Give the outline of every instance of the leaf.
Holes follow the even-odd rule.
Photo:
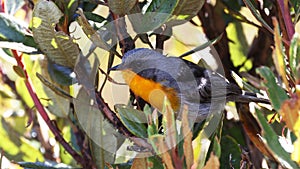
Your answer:
[[[54,84],[52,83],[41,75],[42,74],[36,73],[36,75],[40,80],[43,84],[49,88],[58,95],[59,95],[65,98],[70,100],[70,99],[74,98],[68,94],[70,93],[68,93]]]
[[[298,136],[298,139],[294,142],[293,147],[294,145],[294,150],[292,154],[291,155],[292,160],[296,161],[300,167],[300,139]]]
[[[78,82],[72,69],[72,68],[60,65],[57,64],[50,61],[49,60],[47,66],[48,72],[52,80],[57,83],[64,86],[68,86],[74,84]]]
[[[25,1],[23,0],[8,0],[10,1],[5,1],[5,7],[3,8],[7,9],[4,11],[6,12],[10,15],[15,15],[18,10],[25,4]]]
[[[211,153],[210,157],[207,162],[205,166],[204,165],[203,169],[219,169],[220,167],[220,163],[218,157],[216,156],[212,153]]]
[[[275,158],[271,151],[268,149],[267,145],[263,142],[262,141],[260,137],[257,135],[262,133],[262,130],[259,124],[251,112],[250,112],[248,104],[237,104],[237,108],[240,119],[240,123],[241,122],[244,129],[249,138],[253,143],[255,146],[259,151],[270,159],[275,160]],[[238,138],[235,139],[238,140]]]
[[[42,52],[44,52],[49,59],[57,64],[68,67],[74,68],[79,55],[79,51],[78,44],[74,43],[73,39],[61,31],[57,32],[55,31],[55,27],[59,20],[63,15],[63,14],[59,9],[52,1],[47,1],[43,0],[37,3],[33,13],[32,25],[33,35],[34,39],[39,46]]]
[[[0,145],[0,149],[3,149],[7,158],[14,161],[27,161],[44,160],[43,156],[39,149],[32,146],[31,142],[19,134],[8,122],[3,119],[5,118],[0,117],[0,139],[1,137]]]
[[[131,168],[132,169],[146,169],[148,168],[147,164],[147,158],[142,158],[136,157],[138,158],[134,158],[133,161]],[[149,168],[153,168],[151,167],[150,167]]]
[[[253,4],[251,0],[243,0],[243,1],[248,8],[249,8],[251,12],[255,17],[268,31],[272,33],[273,31],[272,29],[267,23],[261,16],[259,12],[257,10]]]
[[[137,2],[137,0],[108,0],[107,2],[110,10],[114,13],[120,15],[124,15],[128,13],[134,6]]]
[[[146,33],[154,30],[162,25],[167,22],[168,19],[172,16],[172,12],[173,12],[178,2],[178,0],[152,0],[146,11],[144,14],[142,12],[136,11],[134,11],[138,13],[134,13],[130,12],[133,14],[128,15],[130,21],[136,33],[139,34]]]
[[[68,117],[70,106],[70,101],[72,101],[73,97],[66,91],[69,91],[69,87],[65,86],[58,86],[53,82],[48,80],[40,74],[36,73],[37,78],[46,86],[42,86],[44,87],[44,91],[46,94],[48,99],[50,100],[47,105],[48,110],[53,114],[59,117],[66,118]],[[49,74],[44,74],[44,76],[47,76]]]
[[[78,15],[79,13],[79,17],[77,19],[78,24],[79,24],[86,35],[94,44],[94,45],[103,49],[109,51],[111,50],[111,46],[108,44],[106,42],[102,36],[104,34],[101,34],[95,31],[94,28],[92,28],[84,14],[82,10],[79,9],[77,12]]]
[[[282,116],[283,121],[285,122],[287,127],[292,131],[293,131],[298,138],[300,138],[300,89],[298,88],[296,88],[296,93],[291,95],[291,98],[287,100],[284,101],[279,111],[281,116]]]
[[[135,109],[129,108],[123,105],[115,105],[115,109],[116,111],[119,115],[122,122],[126,127],[132,133],[136,136],[142,138],[146,138],[147,136],[147,129],[145,125],[147,122],[147,120],[144,113],[141,111]]]
[[[175,116],[174,118],[175,113],[172,109],[171,104],[167,98],[165,97],[163,104],[163,108],[162,112],[163,116],[163,127],[165,131],[165,139],[166,143],[169,148],[170,149],[175,147],[178,143],[178,134],[176,129]]]
[[[262,135],[266,142],[266,145],[270,148],[268,149],[274,153],[274,156],[281,165],[285,168],[299,168],[299,167],[295,162],[291,160],[290,154],[285,151],[281,145],[278,139],[278,136],[267,122],[265,118],[260,110],[256,109],[256,112],[257,118],[263,130],[263,131]]]
[[[200,132],[196,138],[192,143],[197,145],[194,148],[194,157],[196,161],[195,165],[197,169],[198,168],[202,168],[204,166],[209,148],[211,143],[210,137],[214,134],[219,125],[220,122],[222,118],[222,113],[220,112],[214,112],[207,117],[203,128]]]
[[[239,147],[239,143],[232,137],[228,135],[226,135],[221,138],[221,154],[220,163],[221,161],[220,167],[223,168],[230,168],[231,165],[234,168],[238,168],[240,167],[241,155],[241,151]]]
[[[205,2],[205,0],[179,0],[172,14],[173,16],[171,20],[172,24],[177,23],[175,24],[181,23],[183,23],[179,21],[188,21],[198,14],[198,13],[204,4]]]
[[[296,32],[293,37],[291,41],[290,50],[289,48],[290,54],[289,62],[291,69],[291,70],[296,80],[299,80],[300,78],[300,38],[298,33]]]
[[[295,26],[296,24],[299,20],[300,16],[300,1],[296,0],[292,0],[290,1],[293,6],[295,13],[294,22]]]
[[[149,137],[149,141],[152,146],[157,154],[159,154],[162,159],[163,163],[167,166],[165,167],[169,169],[174,169],[174,167],[172,163],[173,160],[172,160],[171,156],[168,151],[169,149],[164,139],[166,138],[162,135],[154,135]]]
[[[19,77],[24,78],[26,77],[25,73],[23,69],[21,67],[17,66],[14,65],[13,67],[13,71],[14,70],[16,74],[18,74]]]
[[[18,162],[18,163],[21,167],[33,169],[77,169],[73,167],[72,167],[62,163],[48,162]],[[80,168],[76,168],[78,169]]]
[[[0,23],[1,27],[0,32],[0,40],[3,41],[3,40],[13,42],[23,42],[25,37],[26,28],[25,26],[20,24],[15,18],[4,13],[0,13]]]
[[[210,41],[208,41],[201,45],[181,55],[178,57],[182,58],[186,56],[190,55],[194,53],[204,49],[214,44],[220,40],[222,38],[223,34],[221,34],[221,35],[214,39]]]
[[[256,71],[260,76],[264,78],[263,86],[267,87],[267,92],[271,102],[275,110],[279,111],[280,108],[282,103],[287,99],[288,99],[288,97],[286,93],[281,87],[277,85],[274,74],[271,71],[268,67],[262,66],[264,67],[257,68]],[[275,91],[277,92],[274,92]]]
[[[229,23],[226,29],[226,32],[231,35],[230,38],[231,42],[229,42],[229,46],[230,58],[232,61],[235,67],[243,66],[241,68],[248,70],[250,70],[252,65],[253,64],[246,64],[247,62],[247,54],[249,49],[249,45],[247,41],[247,39],[251,39],[245,34],[244,29],[246,29],[245,25],[238,21],[234,21],[234,22]]]
[[[76,116],[81,127],[92,142],[93,140],[92,146],[92,150],[94,159],[98,166],[104,166],[105,161],[112,163],[114,161],[114,157],[112,157],[112,154],[115,154],[117,150],[117,136],[120,135],[106,119],[105,121],[101,112],[95,103],[96,99],[93,93],[89,91],[82,87],[79,91],[77,95],[76,99],[73,100]]]
[[[187,168],[191,168],[194,162],[193,150],[192,141],[193,134],[192,133],[188,119],[188,109],[186,105],[184,107],[184,111],[182,117],[182,130],[184,138],[183,148],[185,160]]]
[[[84,12],[84,14],[87,20],[91,20],[95,22],[102,23],[106,21],[107,20],[103,17],[92,12]]]
[[[286,86],[289,86],[289,83],[286,77],[287,77],[286,69],[286,65],[285,60],[286,56],[284,52],[284,48],[282,42],[282,37],[277,19],[276,18],[272,18],[273,23],[274,27],[274,34],[275,50],[275,54],[273,55],[273,59],[276,69],[281,77],[283,81]]]

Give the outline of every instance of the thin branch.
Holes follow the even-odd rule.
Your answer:
[[[31,97],[32,98],[36,108],[42,117],[53,134],[54,134],[55,138],[65,149],[76,161],[84,167],[85,166],[87,166],[88,162],[89,161],[85,161],[83,157],[76,152],[66,141],[62,136],[59,129],[57,127],[49,117],[46,111],[40,101],[32,86],[30,82],[30,79],[22,61],[22,53],[20,56],[16,50],[12,50],[12,52],[17,62],[19,67],[21,67],[25,74],[25,84],[28,91]]]

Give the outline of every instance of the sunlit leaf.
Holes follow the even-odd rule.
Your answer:
[[[252,1],[250,0],[243,0],[243,1],[248,8],[249,8],[251,12],[255,17],[258,21],[260,21],[263,26],[270,32],[273,32],[272,28],[268,25],[266,21],[265,21],[257,10]]]
[[[209,148],[211,144],[211,142],[210,137],[214,134],[217,129],[222,118],[222,113],[220,112],[216,112],[212,114],[207,118],[202,130],[200,132],[196,138],[193,142],[194,154],[194,156],[196,163],[197,168],[201,168],[204,166]]]
[[[245,34],[244,30],[245,28],[241,22],[236,22],[238,21],[229,23],[226,29],[227,34],[230,34],[230,38],[231,42],[229,42],[229,45],[230,57],[235,67],[242,66],[244,67],[241,67],[247,70],[250,70],[252,65],[251,64],[247,64],[243,65],[243,64],[248,62],[246,62],[247,58],[247,54],[249,47],[249,45],[247,41],[248,36]],[[255,28],[254,31],[256,31]]]
[[[274,27],[274,32],[275,50],[275,54],[273,55],[273,59],[276,69],[281,77],[283,81],[286,86],[289,86],[289,83],[286,77],[287,76],[286,69],[286,65],[285,60],[284,62],[286,56],[284,52],[284,48],[282,43],[282,39],[278,21],[274,18],[272,19]]]
[[[260,110],[256,109],[256,114],[263,131],[262,135],[266,142],[266,144],[269,148],[274,154],[274,156],[279,163],[284,167],[289,168],[299,168],[299,167],[295,162],[291,160],[290,154],[285,151],[278,140],[278,136],[267,122],[265,118]]]
[[[293,74],[297,81],[300,77],[300,38],[298,33],[295,33],[294,36],[291,41],[290,50],[290,55],[289,62],[291,69],[291,70]]]
[[[267,67],[264,67],[264,66],[257,69],[256,70],[256,71],[260,76],[264,78],[264,82],[263,83],[267,88],[268,95],[273,106],[275,110],[279,110],[284,100],[288,99],[288,97],[286,93],[276,82],[275,77],[271,70]],[[277,92],[274,92],[275,91]]]
[[[175,147],[178,142],[178,136],[176,128],[175,117],[175,112],[172,110],[171,105],[171,104],[165,96],[165,98],[163,106],[162,115],[163,113],[163,127],[165,130],[165,140],[170,149],[171,148]]]
[[[292,154],[291,155],[292,160],[296,161],[300,167],[300,140],[298,136],[298,139],[294,142],[293,146],[294,144],[294,150]]]
[[[74,68],[79,55],[79,50],[78,46],[71,37],[70,37],[63,32],[59,32],[55,31],[55,27],[59,20],[63,15],[63,14],[59,9],[52,1],[47,1],[43,0],[36,4],[33,14],[32,24],[33,26],[32,31],[33,29],[33,35],[34,39],[38,44],[40,48],[46,55],[49,59],[57,64],[69,67]]]
[[[79,24],[86,35],[94,44],[96,46],[108,51],[112,50],[111,49],[110,45],[106,43],[106,42],[102,36],[104,34],[99,34],[89,23],[82,10],[78,10],[77,12],[80,16],[77,19],[78,24]]]
[[[11,160],[16,161],[29,161],[44,160],[42,153],[36,148],[31,145],[29,141],[17,132],[16,131],[13,127],[2,118],[0,118],[0,139],[1,137],[0,145],[0,149],[3,149],[5,152],[5,156]]]
[[[173,25],[175,22],[176,24],[181,23],[183,23],[179,21],[188,21],[195,16],[196,16],[204,4],[205,2],[205,0],[179,0],[172,14],[173,16],[171,21]]]

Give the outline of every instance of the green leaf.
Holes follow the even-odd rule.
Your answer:
[[[220,161],[221,167],[219,168],[230,168],[230,166],[233,166],[233,168],[240,168],[241,155],[241,151],[239,147],[239,143],[232,137],[228,135],[221,137],[221,156]]]
[[[124,15],[128,13],[134,6],[137,2],[137,0],[108,0],[107,2],[110,10],[114,13],[120,15]]]
[[[290,154],[285,151],[279,142],[277,134],[274,131],[267,122],[267,121],[260,110],[256,109],[256,114],[259,121],[263,130],[263,137],[265,140],[267,144],[267,145],[272,152],[275,153],[275,157],[281,164],[284,168],[299,168],[299,167],[295,162],[291,160]]]
[[[198,14],[198,13],[204,4],[205,2],[205,0],[179,0],[172,14],[173,15],[172,20],[173,25],[174,23],[174,21],[178,23],[178,20],[180,24],[181,22],[179,21],[188,21]]]
[[[289,98],[283,88],[280,87],[276,82],[275,77],[272,71],[267,67],[264,66],[257,69],[256,70],[256,71],[260,76],[264,78],[264,80],[263,85],[268,88],[267,89],[268,95],[273,106],[275,110],[279,111],[280,108],[282,103],[287,99]]]
[[[33,20],[32,22],[33,26],[32,31],[33,29],[33,35],[34,39],[41,49],[46,55],[50,60],[56,63],[67,67],[74,68],[79,55],[79,50],[78,46],[71,37],[70,37],[63,32],[62,31],[58,32],[55,31],[56,24],[58,23],[63,14],[55,4],[51,1],[44,1],[44,0],[38,3],[35,8],[33,12]]]
[[[298,79],[300,78],[300,38],[298,33],[295,33],[291,41],[290,50],[290,57],[289,59],[291,70],[295,78]]]
[[[71,84],[77,83],[77,79],[75,77],[73,70],[69,67],[59,65],[54,63],[50,61],[49,61],[47,66],[48,72],[52,80],[57,83],[61,85],[66,86],[73,85]]]
[[[252,64],[248,65],[250,64],[245,65],[247,58],[247,54],[249,46],[248,42],[247,41],[247,36],[244,31],[245,27],[241,23],[236,21],[234,22],[229,23],[226,29],[227,34],[230,34],[230,38],[231,42],[229,42],[230,57],[235,67],[241,66],[242,64],[244,69],[249,70],[251,69]]]
[[[101,23],[107,20],[103,17],[92,12],[84,12],[85,17],[89,20],[96,22]]]
[[[0,34],[0,40],[3,41],[3,40],[13,42],[23,42],[23,41],[25,37],[26,27],[22,26],[15,18],[4,13],[0,13]]]
[[[202,50],[214,44],[220,40],[222,38],[223,34],[221,34],[221,35],[214,39],[206,42],[203,44],[185,53],[179,56],[181,58],[185,57],[186,56],[190,55],[194,53]],[[203,60],[202,62],[204,62]]]
[[[80,168],[75,168],[62,163],[48,162],[47,163],[43,162],[18,162],[18,163],[21,167],[33,169],[78,169]]]
[[[178,3],[178,0],[153,0],[146,10],[144,14],[135,10],[131,13],[138,12],[138,13],[128,15],[130,21],[133,26],[133,27],[137,34],[145,33],[151,31],[152,31],[159,27],[163,24],[167,22],[167,21],[172,15],[172,13]]]
[[[122,122],[127,128],[130,131],[135,135],[138,137],[146,138],[147,136],[147,129],[145,125],[146,122],[147,124],[147,120],[145,114],[141,111],[134,109],[126,107],[123,105],[115,105],[115,108],[119,115]]]

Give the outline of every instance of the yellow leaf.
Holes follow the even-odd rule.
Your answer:
[[[300,139],[299,138],[294,142],[293,146],[294,144],[294,151],[291,155],[292,160],[296,161],[298,164],[299,166],[300,164]]]

